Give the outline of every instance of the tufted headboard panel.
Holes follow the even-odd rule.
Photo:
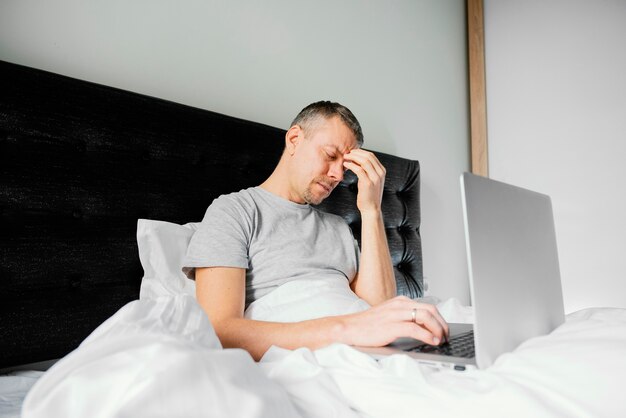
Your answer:
[[[208,205],[219,195],[259,184],[268,177],[279,158],[284,142],[284,130],[166,101],[0,61],[0,368],[61,357],[76,347],[89,333],[126,303],[137,298],[142,272],[136,245],[137,218],[155,219],[183,223],[201,220]],[[419,168],[418,162],[376,153],[387,169],[383,209],[399,292],[413,297],[422,295],[422,272],[420,239]],[[355,207],[356,178],[348,176],[321,208],[344,216],[359,238],[359,214]]]

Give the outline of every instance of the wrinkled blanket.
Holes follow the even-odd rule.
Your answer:
[[[503,355],[489,369],[460,372],[435,370],[417,363],[401,354],[378,361],[346,345],[336,344],[314,351],[303,349],[292,351],[272,347],[258,364],[243,350],[222,348],[206,316],[192,296],[180,295],[131,302],[100,326],[73,352],[58,362],[40,378],[27,395],[22,412],[23,418],[44,417],[197,417],[353,417],[426,416],[431,417],[548,416],[613,417],[626,416],[626,403],[621,385],[626,372],[626,309],[589,309],[568,315],[566,322],[549,335],[528,340],[514,351]],[[438,305],[447,320],[471,318],[471,310],[451,299]]]

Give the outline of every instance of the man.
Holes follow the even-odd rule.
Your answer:
[[[187,272],[195,270],[197,300],[209,317],[224,347],[243,347],[258,361],[272,344],[289,349],[305,346],[314,349],[336,342],[362,346],[383,346],[400,337],[411,337],[436,345],[447,338],[448,326],[434,306],[415,302],[405,297],[396,297],[395,281],[382,218],[381,203],[386,170],[373,153],[360,149],[363,139],[360,125],[349,109],[337,103],[317,102],[303,108],[285,135],[285,149],[274,171],[266,181],[259,186],[217,198],[210,206],[200,227],[192,238],[184,264]],[[244,318],[244,310],[248,305],[284,283],[321,277],[349,281],[351,290],[372,307],[361,312],[288,323],[257,321]],[[321,203],[343,179],[344,171],[350,169],[358,176],[357,204],[362,220],[362,245],[360,259],[348,226],[340,217],[322,212],[310,206]]]

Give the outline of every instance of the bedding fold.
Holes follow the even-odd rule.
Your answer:
[[[78,348],[51,367],[29,392],[23,404],[22,418],[115,417],[190,417],[201,416],[214,417],[235,416],[258,417],[300,417],[283,388],[265,376],[246,351],[237,349],[223,350],[205,314],[192,297],[181,295],[130,302],[93,332]]]
[[[192,296],[178,295],[131,302],[99,327],[73,352],[58,362],[38,380],[26,397],[22,414],[23,418],[44,417],[237,416],[254,417],[415,417],[489,417],[626,416],[626,404],[621,393],[621,385],[626,369],[626,309],[589,309],[569,315],[566,322],[549,335],[528,340],[512,352],[501,355],[489,369],[464,371],[436,370],[402,355],[394,355],[378,361],[346,345],[336,344],[314,351],[304,348],[292,351],[273,346],[257,364],[244,350],[222,348],[205,314]],[[472,310],[449,298],[437,305],[448,321],[471,322]],[[284,312],[292,312],[300,301],[294,297],[294,306],[284,306]],[[282,311],[273,311],[276,319]]]

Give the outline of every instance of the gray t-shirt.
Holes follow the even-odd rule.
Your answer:
[[[285,283],[293,280],[335,277],[339,280],[352,281],[358,269],[359,250],[349,227],[341,217],[321,211],[307,204],[299,204],[286,200],[259,187],[253,187],[239,192],[221,196],[213,201],[190,242],[183,265],[185,273],[193,280],[195,267],[236,267],[246,269],[246,306]]]

